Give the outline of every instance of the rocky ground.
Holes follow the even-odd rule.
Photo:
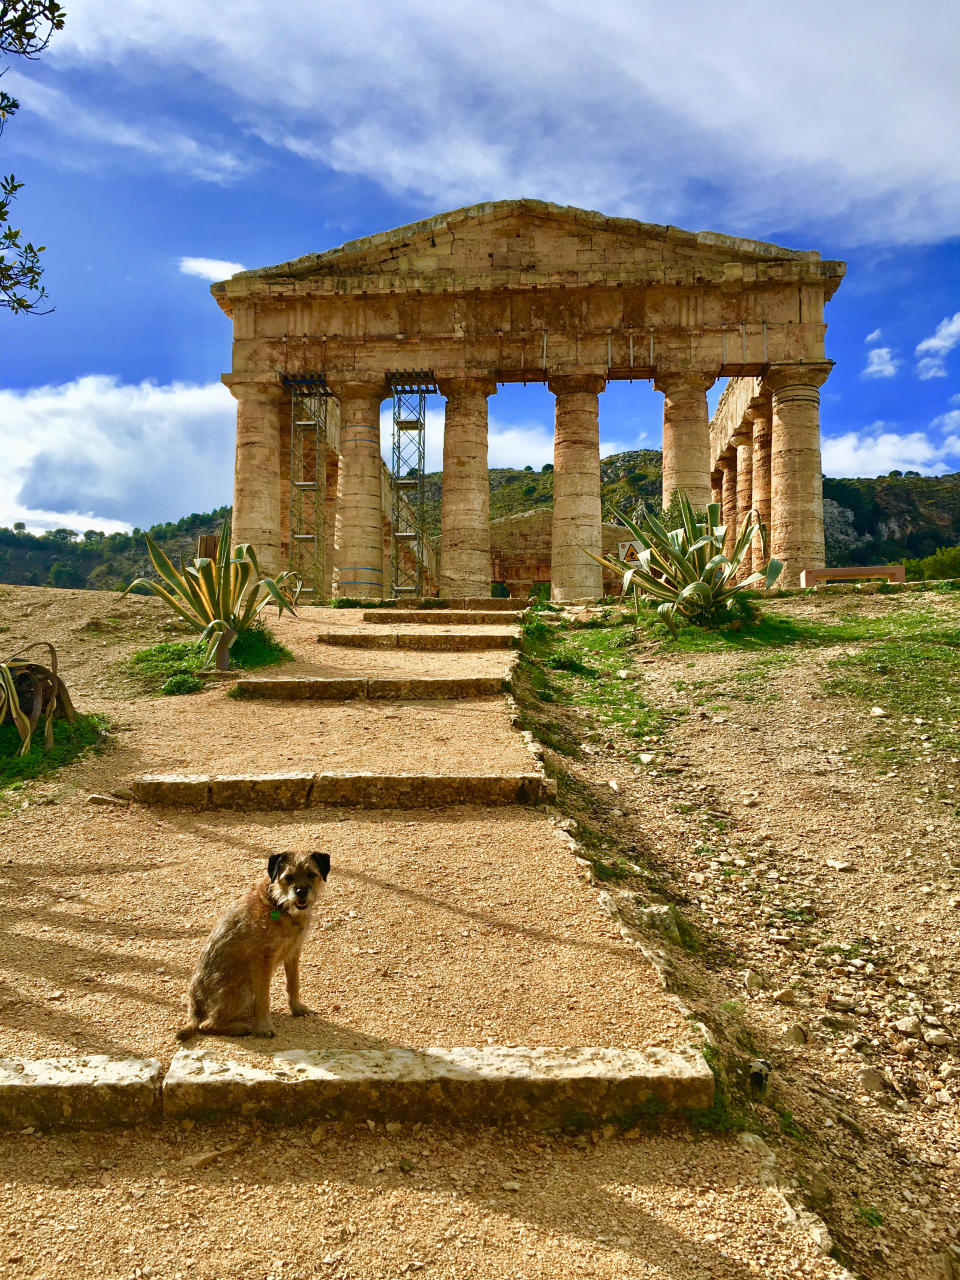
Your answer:
[[[665,718],[640,745],[621,721],[585,706],[582,681],[568,681],[563,694],[575,756],[553,758],[587,789],[591,824],[601,823],[608,845],[653,869],[661,903],[672,902],[700,935],[696,952],[667,946],[673,984],[712,1030],[729,1062],[763,1059],[772,1066],[757,1116],[795,1161],[796,1177],[809,1204],[825,1217],[845,1257],[864,1276],[949,1280],[960,1273],[960,1056],[960,807],[960,710],[947,689],[932,719],[826,692],[836,658],[857,655],[871,640],[758,652],[689,651],[648,643],[610,654],[585,630],[574,634],[577,653],[618,675]],[[769,603],[769,613],[819,623],[926,613],[932,627],[960,627],[960,602],[954,594],[921,596],[801,598]],[[622,919],[636,918],[633,882],[607,886]]]

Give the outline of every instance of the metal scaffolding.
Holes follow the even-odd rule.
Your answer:
[[[290,522],[289,567],[301,576],[303,594],[317,601],[324,597],[326,549],[326,477],[327,409],[330,394],[321,374],[283,378],[291,393],[290,480],[289,518]]]
[[[393,374],[389,380],[393,393],[392,493],[393,501],[392,519],[391,592],[394,597],[423,595],[425,588],[425,438],[426,396],[438,390],[433,374],[425,370]]]

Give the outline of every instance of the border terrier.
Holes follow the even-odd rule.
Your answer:
[[[230,906],[208,937],[193,974],[188,995],[188,1021],[175,1035],[181,1042],[198,1033],[241,1036],[248,1035],[271,1037],[275,1034],[270,1017],[270,986],[275,969],[283,963],[291,1012],[296,1018],[312,1012],[299,998],[299,955],[313,925],[313,909],[330,871],[330,856],[320,852],[283,852],[269,857],[267,873]]]

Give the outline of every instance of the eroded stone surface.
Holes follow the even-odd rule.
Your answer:
[[[491,1046],[482,1048],[290,1051],[273,1056],[264,1066],[239,1049],[229,1054],[205,1048],[181,1050],[175,1055],[163,1085],[164,1115],[176,1119],[235,1115],[291,1122],[311,1115],[323,1118],[356,1115],[379,1120],[435,1121],[441,1119],[480,1124],[516,1122],[540,1125],[567,1125],[609,1119],[634,1120],[646,1114],[704,1108],[713,1103],[714,1080],[706,1062],[697,1051],[627,1050],[604,1048],[522,1048]]]
[[[82,1057],[34,1059],[0,1058],[0,1128],[13,1128],[59,1126],[86,1128],[133,1125],[156,1119],[160,1113],[160,1087],[161,1065],[157,1059],[112,1058],[101,1054]]]

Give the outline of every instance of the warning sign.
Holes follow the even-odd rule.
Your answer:
[[[628,564],[636,564],[639,562],[640,552],[644,549],[642,544],[638,541],[618,542],[618,558],[622,561]]]

